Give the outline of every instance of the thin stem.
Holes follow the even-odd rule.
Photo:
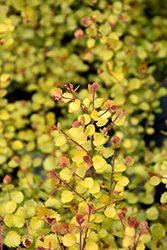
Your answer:
[[[75,141],[65,133],[61,130],[62,134],[63,134],[70,140],[78,146],[83,149],[86,153],[90,155],[90,152],[89,152],[83,147]]]
[[[93,111],[95,108],[94,106],[95,102],[95,90],[94,90],[92,95],[93,103]]]
[[[101,117],[102,116],[109,111],[108,109],[106,110],[100,115],[97,117]]]
[[[60,241],[58,234],[58,232],[56,232],[56,234],[59,246],[60,246],[61,250],[65,250],[64,249],[61,244]]]
[[[84,249],[86,242],[87,235],[88,231],[88,228],[86,228],[85,235],[84,239],[83,244],[82,250],[84,250]],[[91,212],[90,214],[90,210],[88,216],[88,221],[87,222],[89,223]]]
[[[11,201],[10,189],[9,191],[8,189],[9,201]]]
[[[58,188],[57,186],[52,192],[50,195],[51,197],[53,195]],[[45,204],[50,197],[49,197],[43,202],[43,206]]]
[[[75,176],[79,178],[84,181],[84,178],[80,177],[78,174],[74,173],[73,172],[73,176]],[[66,167],[70,170],[72,169],[66,165]]]
[[[79,245],[79,249],[82,250],[82,230],[80,228],[80,238]]]
[[[85,201],[86,201],[86,199],[78,193],[70,186],[68,185],[66,181],[64,181],[59,178],[63,183],[67,186],[77,195]]]
[[[110,187],[110,191],[109,195],[111,192],[112,187],[114,176],[114,169],[115,161],[116,153],[116,149],[114,149],[113,162],[112,166],[111,179]]]
[[[108,130],[112,127],[112,124],[113,126],[115,122],[118,118],[119,116],[118,114],[112,123],[111,123],[105,131],[104,134],[107,134]]]
[[[124,225],[121,215],[120,217],[118,213],[118,215],[119,217],[123,228],[124,234],[125,232],[125,225]],[[128,249],[131,250],[130,246],[128,246]]]
[[[40,184],[39,187],[41,187],[45,182],[48,178],[47,176]]]
[[[95,209],[95,212],[99,210],[103,209],[110,205],[117,203],[119,201],[115,201],[111,203],[109,203],[106,205],[104,205],[104,206],[97,209]]]
[[[2,227],[1,226],[2,226],[0,222],[0,241],[1,250],[3,250],[2,237]]]
[[[29,217],[27,220],[26,228],[27,226],[27,238],[29,235]]]
[[[165,237],[162,241],[161,239],[161,243],[163,243],[166,239],[167,241],[167,237]]]

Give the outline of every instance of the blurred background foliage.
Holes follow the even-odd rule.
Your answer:
[[[18,171],[19,164],[25,171],[29,171],[30,181],[39,184],[41,180],[38,175],[39,171],[44,175],[57,165],[58,157],[65,153],[71,155],[74,149],[70,142],[59,149],[55,147],[51,129],[51,125],[55,124],[57,120],[61,122],[63,128],[67,129],[77,115],[69,114],[63,103],[51,100],[50,89],[56,86],[62,87],[64,83],[73,83],[76,87],[80,84],[79,93],[81,100],[88,95],[85,85],[97,81],[100,85],[99,96],[114,99],[119,107],[123,108],[128,112],[126,120],[123,126],[114,128],[114,132],[123,140],[118,156],[118,160],[129,154],[133,156],[137,167],[129,174],[133,177],[131,187],[140,183],[142,178],[148,179],[146,166],[151,166],[152,170],[161,171],[166,171],[167,164],[166,159],[166,143],[161,150],[155,147],[155,143],[151,142],[146,146],[145,139],[148,134],[150,141],[155,132],[154,122],[156,114],[161,113],[160,101],[162,97],[166,97],[167,29],[167,1],[149,0],[124,0],[120,1],[90,0],[81,1],[71,0],[0,0],[0,116],[0,177],[13,172],[13,176],[19,177],[19,184],[24,189],[23,183],[27,181],[21,169]],[[141,202],[148,203],[147,195]],[[26,195],[31,196],[33,190],[29,190]],[[76,34],[79,29],[81,37]],[[155,192],[151,190],[152,198]],[[16,161],[20,157],[20,164]],[[46,188],[46,193],[51,190]],[[25,185],[25,191],[29,187]],[[163,126],[166,126],[163,119]]]

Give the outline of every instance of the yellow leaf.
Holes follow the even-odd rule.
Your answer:
[[[160,184],[161,180],[158,176],[152,176],[149,181],[151,185],[156,186]]]
[[[115,172],[122,172],[126,170],[126,166],[124,164],[120,163],[121,164],[117,164],[114,169]]]
[[[108,158],[112,156],[114,151],[113,148],[107,148],[103,147],[102,152],[103,150],[103,156],[106,158]]]
[[[14,231],[9,231],[11,232],[8,232],[4,240],[6,246],[10,247],[14,247],[18,246],[21,242],[20,235],[18,234]]]
[[[80,185],[85,188],[92,188],[94,183],[93,179],[91,177],[87,177],[86,179],[85,177],[85,180],[80,182]]]
[[[104,100],[104,98],[97,98],[95,101],[95,105],[94,103],[95,108],[99,108],[102,104]]]
[[[139,89],[141,84],[139,79],[135,78],[131,78],[133,79],[130,79],[129,84],[128,88],[129,86],[129,91],[131,91],[135,89]]]
[[[61,133],[57,132],[59,131],[54,131],[55,133],[54,134],[54,138],[55,144],[56,146],[60,146],[64,145],[67,141],[66,137]]]
[[[84,105],[87,107],[88,107],[90,103],[90,100],[87,96],[83,101]]]
[[[76,161],[77,166],[83,166],[84,165],[84,161],[83,158],[86,154],[86,152],[82,150],[78,150],[74,152],[74,157],[72,159],[75,163]]]
[[[82,121],[83,117],[84,117],[85,125],[89,124],[91,120],[89,115],[87,114],[83,114],[85,115],[81,115],[78,117],[78,121]]]
[[[71,179],[72,175],[71,169],[70,171],[67,167],[66,167],[62,169],[60,173],[60,176],[63,180],[68,181]]]
[[[10,116],[7,110],[5,109],[0,109],[0,120],[7,120],[11,117]]]
[[[44,248],[50,249],[51,250],[55,250],[57,247],[57,239],[55,234],[50,234],[46,236],[45,235],[44,241],[44,245],[43,243]]]
[[[77,98],[75,101],[69,104],[69,113],[72,113],[79,110],[80,108],[80,102]]]
[[[86,128],[86,132],[88,132],[88,135],[92,136],[95,132],[95,126],[93,124],[89,124]]]
[[[129,184],[129,180],[126,176],[122,176],[117,183],[118,187],[119,185],[122,186],[127,186]]]
[[[145,245],[141,242],[139,242],[137,246],[136,250],[144,250],[145,249]],[[140,239],[141,241],[141,238]],[[151,238],[150,239],[151,241]]]
[[[106,217],[110,218],[114,218],[116,214],[116,212],[115,208],[111,205],[110,205],[105,209],[104,213],[106,216]]]
[[[89,193],[94,194],[99,192],[100,190],[100,186],[98,182],[99,181],[95,181],[94,180],[93,185],[90,189],[89,187]]]
[[[93,143],[95,146],[99,146],[104,144],[106,141],[106,140],[103,134],[96,132],[94,134],[94,139]]]
[[[77,240],[75,235],[71,234],[66,234],[66,235],[62,237],[62,241],[64,246],[69,247],[73,246]]]
[[[6,204],[6,205],[5,209],[6,213],[13,213],[15,210],[17,206],[16,202],[14,201],[8,201]]]
[[[79,128],[73,128],[69,129],[70,135],[75,138],[77,138],[80,133],[84,131],[83,130],[82,126],[77,127]]]
[[[129,227],[128,225],[125,229],[125,234],[129,236],[132,236],[133,237],[135,233],[135,231],[134,227]]]
[[[63,193],[61,195],[61,199],[62,203],[67,203],[73,200],[74,197],[72,192],[67,190],[63,191]]]
[[[96,110],[93,110],[91,113],[91,118],[96,121],[98,121],[99,118],[98,117],[99,114],[98,113]]]
[[[126,235],[123,240],[123,246],[126,247],[127,247],[133,244],[134,240],[134,238],[128,235]]]
[[[125,120],[125,116],[123,118],[118,117],[117,120],[116,117],[117,117],[117,114],[115,114],[112,116],[112,121],[114,121],[114,123],[116,126],[120,126],[123,125],[124,122]],[[116,119],[116,120],[115,119]],[[114,120],[115,120],[115,121]]]
[[[66,103],[70,101],[71,101],[71,100],[73,97],[71,93],[64,93],[61,95],[65,98],[62,98],[62,100],[65,104]]]
[[[86,245],[86,250],[98,250],[98,246],[95,242],[89,241]]]
[[[93,165],[97,173],[101,173],[105,171],[108,167],[107,163],[103,157],[98,155],[95,155],[92,160],[93,161]]]
[[[6,214],[4,217],[4,222],[8,227],[12,227],[14,225],[13,220],[14,215],[12,214]]]

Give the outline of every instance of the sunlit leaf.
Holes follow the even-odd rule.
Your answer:
[[[8,232],[6,236],[4,241],[6,246],[11,247],[15,247],[19,245],[21,241],[21,238],[19,234],[18,235],[15,231],[11,231],[9,232]]]
[[[69,247],[73,246],[75,244],[76,240],[77,240],[75,235],[71,234],[66,234],[66,235],[62,237],[62,241],[64,246]]]

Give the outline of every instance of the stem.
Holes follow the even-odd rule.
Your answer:
[[[89,152],[79,144],[70,137],[65,133],[61,130],[62,134],[63,134],[70,140],[78,146],[83,149],[86,153],[90,155],[90,152]]]
[[[27,225],[26,223],[27,229],[27,238],[29,234],[29,227],[28,229],[29,225],[29,217],[27,220]]]
[[[63,183],[67,186],[77,195],[85,201],[86,201],[86,199],[78,193],[70,186],[68,185],[66,181],[64,181],[59,178]]]
[[[81,250],[84,250],[85,245],[88,231],[88,228],[86,228],[85,237],[84,236],[83,246]],[[90,218],[90,214],[91,216],[90,212],[89,210],[88,221],[89,223]]]
[[[39,187],[41,187],[45,182],[48,178],[47,176],[40,184]]]
[[[9,201],[11,201],[10,189],[9,191],[8,189]]]
[[[114,204],[118,202],[119,201],[115,201],[111,203],[109,203],[106,205],[104,205],[104,206],[97,209],[95,209],[95,212],[99,210],[103,209],[112,204]]]
[[[118,118],[119,116],[118,114],[112,123],[111,123],[105,131],[104,134],[107,134],[108,130],[112,127],[112,124],[113,126],[115,122]]]
[[[100,115],[97,117],[100,117],[109,111],[108,109],[106,110]]]
[[[1,250],[3,250],[2,239],[2,231],[1,222],[0,225],[0,244]]]
[[[93,101],[93,111],[95,109],[94,105],[95,99],[95,90],[94,90],[92,95]]]
[[[53,195],[58,188],[57,186],[52,192],[50,195],[51,197]],[[45,204],[50,197],[49,197],[43,202],[43,206]]]
[[[112,187],[114,176],[114,169],[115,161],[116,153],[116,149],[114,149],[113,162],[112,166],[111,179],[110,190],[109,195],[111,192]]]
[[[82,230],[80,228],[80,238],[79,245],[79,249],[82,250]]]
[[[119,216],[121,223],[125,234],[125,226],[121,217]],[[131,250],[130,246],[128,246],[128,249]]]
[[[80,177],[78,174],[74,173],[73,172],[73,176],[75,176],[79,178],[84,181],[84,178]],[[66,167],[70,170],[72,169],[66,165]]]
[[[59,246],[60,246],[61,250],[65,250],[64,249],[61,244],[60,241],[58,234],[58,232],[56,232],[56,234]]]
[[[135,239],[133,249],[135,250],[137,246],[139,238],[140,238],[140,233],[138,238],[136,242],[137,231],[137,228],[135,228],[135,232],[134,239]]]
[[[162,241],[161,239],[161,243],[163,243],[166,239],[167,241],[167,237],[165,237]]]

